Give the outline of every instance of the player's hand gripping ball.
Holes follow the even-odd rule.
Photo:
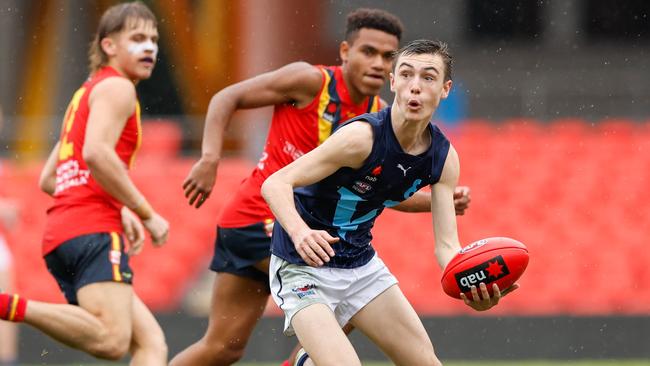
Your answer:
[[[496,283],[501,291],[505,290],[518,280],[528,265],[529,257],[527,248],[519,241],[504,237],[493,237],[477,241],[461,249],[448,264],[443,273],[441,282],[444,291],[451,297],[460,298],[461,291],[471,300],[471,286],[478,287],[481,282],[486,283],[489,294],[493,296],[492,284]]]

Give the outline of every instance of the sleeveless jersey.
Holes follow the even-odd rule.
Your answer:
[[[66,112],[62,128],[56,168],[56,186],[54,196],[54,204],[48,209],[46,225],[43,241],[43,255],[47,254],[65,241],[81,235],[104,232],[112,232],[123,233],[120,211],[123,205],[103,190],[93,178],[82,156],[87,122],[89,114],[88,98],[95,86],[108,77],[123,77],[111,67],[104,67],[96,73],[75,92]],[[115,148],[116,153],[127,168],[131,167],[134,161],[135,154],[141,143],[140,105],[136,102],[136,109],[128,119]]]
[[[273,214],[260,193],[261,185],[270,175],[321,144],[342,122],[365,113],[379,111],[379,97],[370,97],[358,105],[353,104],[344,81],[341,66],[315,66],[322,72],[323,80],[319,94],[305,108],[298,108],[289,104],[276,105],[274,110],[269,132],[262,156],[253,172],[242,183],[233,197],[227,202],[218,219],[218,225],[225,228],[242,227],[273,218]]]
[[[360,169],[342,168],[318,183],[294,189],[294,198],[297,210],[310,228],[317,230],[326,230],[333,236],[339,237],[340,241],[331,245],[337,254],[324,266],[340,268],[353,268],[365,265],[376,253],[370,244],[372,239],[371,230],[377,217],[385,207],[392,207],[411,196],[422,187],[436,183],[439,179],[446,159],[450,144],[448,140],[436,126],[429,124],[428,129],[431,136],[431,144],[428,150],[418,155],[410,155],[403,151],[393,131],[390,114],[391,108],[387,108],[378,113],[363,115],[351,121],[364,121],[371,124],[373,131],[373,146],[368,157]],[[301,265],[306,265],[297,252],[289,236],[280,225],[276,223],[272,237],[272,253],[288,262]]]

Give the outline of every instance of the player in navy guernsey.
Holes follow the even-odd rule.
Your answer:
[[[421,321],[400,290],[396,280],[372,248],[370,231],[376,218],[384,208],[399,204],[427,185],[431,185],[431,210],[435,235],[435,256],[443,269],[460,249],[456,224],[453,195],[459,176],[458,154],[443,134],[430,121],[441,99],[446,98],[451,88],[451,58],[444,43],[419,39],[398,51],[390,81],[395,97],[392,107],[378,113],[363,115],[347,123],[321,145],[270,176],[262,185],[262,192],[279,224],[274,227],[269,278],[273,298],[285,314],[285,335],[296,334],[305,350],[298,359],[298,365],[362,365],[341,327],[348,322],[368,336],[398,365],[441,365]],[[503,295],[517,286],[501,291],[493,284],[494,296],[490,297],[485,284],[472,287],[472,299],[462,297],[466,304],[479,311],[494,307]]]
[[[356,121],[365,122],[371,125],[373,138],[372,150],[360,168],[356,169],[344,167],[319,182],[308,186],[296,188],[294,192],[296,209],[309,228],[324,230],[341,240],[331,246],[336,253],[325,266],[340,268],[355,268],[365,264],[376,254],[370,244],[372,238],[371,229],[377,216],[387,207],[392,207],[410,197],[419,189],[436,183],[440,177],[450,145],[448,140],[436,126],[429,124],[427,128],[432,143],[427,150],[417,155],[408,154],[402,149],[392,128],[391,119],[391,107],[376,113],[363,115],[351,120],[348,124]],[[272,244],[272,253],[290,263],[304,265],[305,262],[297,252],[291,239],[281,225],[275,225]]]

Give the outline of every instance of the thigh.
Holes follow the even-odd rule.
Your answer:
[[[378,296],[352,317],[350,322],[365,334],[375,343],[398,365],[416,365],[433,364],[437,363],[431,342],[417,314],[396,284]]]
[[[98,282],[87,285],[77,291],[77,297],[79,306],[98,318],[103,324],[110,335],[119,335],[130,338],[132,333],[133,305],[133,293],[131,285],[122,283],[112,282]]]
[[[256,280],[227,273],[217,273],[213,287],[208,329],[205,337],[207,342],[220,344],[237,343],[245,345],[257,322],[264,312],[268,299],[267,285]]]
[[[325,304],[316,303],[301,309],[292,318],[291,323],[300,343],[309,355],[313,362],[318,365],[362,365],[350,342],[340,326],[331,309]]]

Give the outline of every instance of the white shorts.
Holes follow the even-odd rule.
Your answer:
[[[10,269],[12,265],[12,258],[11,254],[3,237],[0,234],[0,271],[6,271]]]
[[[339,268],[303,266],[292,264],[272,254],[269,273],[271,292],[274,300],[285,314],[284,334],[288,336],[296,335],[290,323],[294,315],[305,307],[315,304],[325,304],[332,310],[341,328],[361,309],[379,295],[398,282],[396,278],[392,275],[382,260],[376,255],[366,264],[360,267],[348,269]]]

